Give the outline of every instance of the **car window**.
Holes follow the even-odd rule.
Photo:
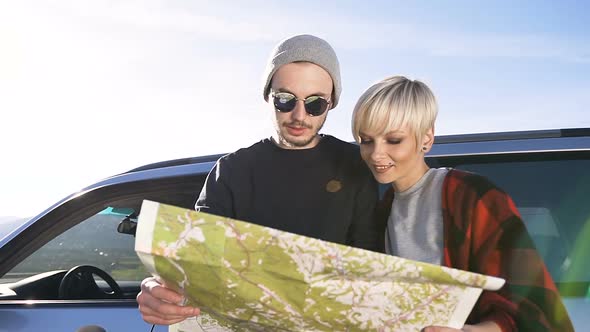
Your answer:
[[[12,282],[44,272],[59,270],[67,270],[78,265],[92,265],[103,270],[112,276],[117,282],[134,281],[140,281],[149,275],[144,268],[134,250],[134,235],[118,232],[118,226],[125,219],[133,219],[136,212],[132,209],[119,208],[115,209],[108,207],[71,228],[47,243],[17,265],[0,280],[4,283]]]
[[[504,190],[512,197],[520,212],[524,222],[539,252],[543,257],[549,271],[563,295],[588,296],[590,277],[590,262],[585,255],[590,249],[590,205],[587,200],[590,195],[590,160],[586,158],[575,158],[559,160],[544,160],[529,158],[531,160],[505,160],[482,163],[460,164],[456,168],[472,171],[486,176]]]

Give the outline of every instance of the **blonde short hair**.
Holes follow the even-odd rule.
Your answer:
[[[429,129],[434,127],[438,109],[437,103],[434,95],[428,86],[419,80],[411,80],[403,76],[393,76],[376,83],[369,87],[358,100],[353,111],[352,122],[352,132],[355,140],[360,143],[360,133],[384,134],[390,131],[407,126],[415,135],[418,146],[422,143],[422,137]]]

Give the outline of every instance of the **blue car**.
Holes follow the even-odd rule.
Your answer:
[[[149,331],[153,327],[142,320],[135,299],[140,289],[140,282],[148,275],[134,251],[134,232],[141,201],[146,199],[188,208],[192,208],[209,171],[220,154],[164,162],[143,166],[101,181],[67,197],[31,219],[0,224],[0,331],[84,331],[86,326],[109,331]],[[440,136],[426,160],[433,167],[451,167],[478,172],[488,177],[512,196],[535,243],[560,291],[576,330],[587,330],[590,325],[590,208],[590,128]],[[157,325],[154,331],[167,331],[167,327]]]

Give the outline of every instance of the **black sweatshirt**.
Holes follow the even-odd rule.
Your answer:
[[[322,135],[320,142],[313,148],[296,150],[284,149],[276,145],[269,139],[265,139],[247,148],[244,148],[220,158],[209,174],[195,206],[200,211],[250,222],[260,225],[328,241],[376,251],[383,251],[384,236],[377,226],[374,211],[378,196],[377,184],[361,158],[358,146],[344,142],[328,135]]]

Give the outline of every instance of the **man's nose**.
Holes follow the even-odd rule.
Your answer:
[[[299,121],[303,121],[307,118],[307,114],[305,110],[305,105],[303,100],[297,100],[295,107],[292,112],[291,116],[293,120]]]

